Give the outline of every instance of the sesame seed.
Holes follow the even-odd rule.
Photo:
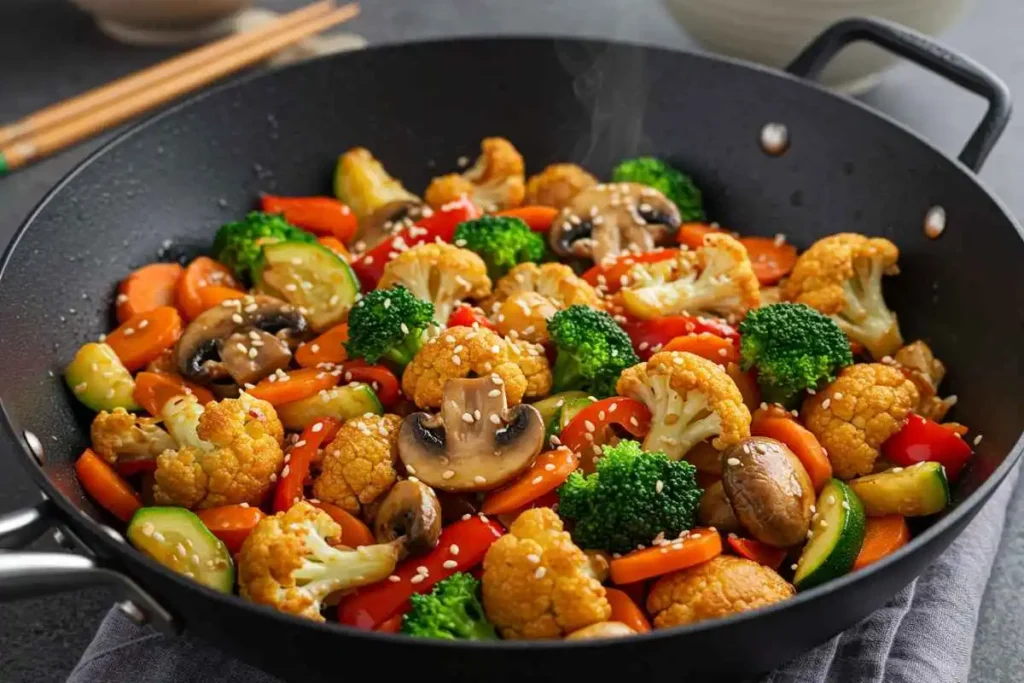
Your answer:
[[[236,324],[243,324],[244,320],[242,316],[240,314],[236,313],[231,316],[232,321]]]
[[[740,465],[740,460],[735,457],[731,457],[727,459],[727,464],[731,466],[736,466]]]
[[[795,563],[794,563],[790,565],[791,570],[796,571],[798,567],[799,566]]]
[[[536,485],[539,484],[543,481],[543,477],[541,475],[537,475],[531,482],[532,485]]]
[[[159,543],[164,543],[166,540],[162,533],[158,531],[154,531],[152,534],[152,538]]]
[[[401,578],[398,576],[393,574],[388,576],[388,580],[393,583],[397,583],[401,581]]]
[[[655,485],[656,493],[662,493],[664,485],[662,481],[658,480]]]
[[[830,494],[827,499],[827,503],[830,505],[834,505],[836,501],[834,495]]]
[[[467,512],[466,514],[462,515],[461,520],[464,521],[468,521],[473,516]]]
[[[531,553],[526,556],[526,559],[530,562],[536,564],[540,563],[541,559],[536,553]]]
[[[452,470],[446,470],[442,475],[442,479],[448,480],[454,477],[456,473]]]
[[[449,547],[449,551],[452,555],[456,555],[457,556],[459,554],[460,550],[459,546],[456,544],[451,544]],[[469,518],[469,515],[464,516]]]
[[[149,537],[153,535],[155,531],[154,525],[150,522],[147,522],[142,525],[141,529],[142,535]]]
[[[282,477],[286,477],[289,475],[290,471],[290,465],[286,464],[283,469],[282,468],[281,475]]]
[[[74,393],[80,393],[85,391],[88,387],[87,382],[82,382],[74,386]]]
[[[474,476],[474,482],[478,484],[483,484],[487,481],[485,477],[481,475],[478,475]]]
[[[138,324],[138,329],[142,329],[146,328],[149,324],[149,320],[145,319],[144,319]],[[70,313],[74,313],[74,309],[71,309]]]
[[[496,344],[495,344],[490,347],[491,352],[494,353],[499,353],[501,349],[500,345]]]
[[[494,384],[501,385],[503,384],[503,380],[500,376],[496,374],[492,374],[491,379]]]
[[[630,417],[630,422],[632,426],[638,427],[639,425],[637,420],[636,417]]]
[[[554,464],[552,463],[547,463],[544,467],[545,471],[551,472],[555,470],[556,468]]]
[[[831,403],[831,399],[830,398],[826,398],[822,401],[821,405],[823,409],[827,409],[830,407]]]
[[[489,417],[490,422],[493,424],[498,425],[501,423],[501,419],[499,415],[495,414],[491,414]]]
[[[175,551],[179,556],[183,558],[187,556],[187,552],[183,544],[179,542],[175,546]]]
[[[417,574],[410,579],[411,584],[418,584],[422,582],[425,578],[423,574]]]
[[[596,426],[590,421],[585,419],[584,424],[584,425],[587,431],[592,433],[596,431]]]
[[[485,523],[489,521],[487,516],[482,513],[479,513],[478,516],[481,521]]]
[[[454,365],[459,366],[461,365],[461,358],[456,355],[452,357],[452,361]]]
[[[319,422],[314,423],[311,428],[311,432],[315,433],[319,433],[323,428],[323,423],[318,421]]]
[[[124,336],[130,336],[134,334],[135,330],[132,328],[125,328],[123,332]]]
[[[820,527],[825,528],[829,527],[828,526],[827,520],[823,519],[822,518],[819,522]]]
[[[890,470],[894,473],[898,473],[903,471],[904,468],[902,467],[895,467]]]
[[[536,569],[534,573],[535,578],[539,580],[543,578],[546,574],[546,568],[542,566]]]
[[[462,420],[468,424],[472,424],[474,422],[474,418],[472,414],[471,414],[467,412],[462,414]]]
[[[447,560],[441,565],[445,569],[453,569],[457,567],[458,563],[453,560]]]
[[[848,501],[846,500],[845,499],[842,503],[842,507],[846,510],[850,510],[850,505]]]
[[[980,444],[983,438],[983,435],[979,434],[974,438],[973,443],[976,446]]]

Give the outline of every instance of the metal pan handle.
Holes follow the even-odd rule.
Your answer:
[[[30,543],[57,524],[57,509],[48,499],[35,506],[0,516],[0,602],[52,594],[94,586],[110,587],[120,596],[119,609],[138,623],[148,623],[162,633],[173,634],[179,631],[171,614],[133,580],[110,568],[102,566],[94,557],[86,554],[13,551]],[[66,530],[55,530],[55,536],[64,541],[73,536]]]
[[[816,78],[841,49],[851,43],[866,41],[907,59],[926,69],[955,83],[987,100],[988,108],[982,120],[957,158],[966,166],[976,172],[980,170],[992,148],[1003,132],[1009,120],[1012,106],[1010,93],[1005,83],[987,69],[965,56],[951,50],[930,38],[898,24],[877,18],[855,18],[842,21],[825,30],[790,63],[786,71],[795,76],[811,79]]]

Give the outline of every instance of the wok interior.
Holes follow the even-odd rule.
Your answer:
[[[617,159],[656,153],[691,174],[704,191],[710,217],[745,234],[783,235],[803,249],[818,237],[846,229],[889,238],[901,248],[901,275],[887,282],[887,300],[899,316],[905,339],[925,338],[949,369],[945,387],[960,397],[952,417],[984,435],[972,468],[955,493],[960,500],[976,488],[1009,453],[1020,434],[1024,404],[1024,375],[1018,353],[1024,328],[1024,280],[1017,276],[1024,257],[1020,235],[988,195],[952,163],[923,143],[858,108],[801,84],[736,66],[669,51],[574,41],[498,40],[385,48],[316,62],[213,93],[142,128],[76,173],[42,208],[16,246],[0,281],[1,398],[17,430],[32,430],[44,444],[46,473],[55,487],[96,518],[104,515],[82,495],[70,464],[88,442],[88,414],[75,403],[60,376],[77,347],[110,327],[114,291],[120,277],[157,256],[192,255],[208,247],[214,228],[247,212],[260,191],[298,195],[328,192],[336,154],[354,145],[368,146],[411,190],[421,191],[433,175],[455,169],[458,156],[474,157],[481,137],[505,135],[521,150],[531,173],[554,161],[572,160],[605,178]],[[767,156],[759,146],[760,128],[770,121],[787,125],[791,147],[780,157]],[[940,240],[930,240],[921,232],[925,213],[935,204],[945,208],[949,226]]]

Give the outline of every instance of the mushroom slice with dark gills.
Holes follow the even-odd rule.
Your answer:
[[[405,480],[395,484],[386,495],[375,515],[374,524],[375,539],[380,543],[389,543],[396,540],[401,540],[400,560],[412,555],[424,554],[436,546],[442,527],[442,514],[440,502],[432,489],[419,481]]]
[[[491,377],[448,380],[444,387],[442,406],[439,414],[419,412],[405,418],[399,434],[399,456],[410,475],[439,490],[452,492],[485,491],[501,486],[524,472],[532,463],[542,448],[545,428],[539,412],[525,403],[508,409],[504,385],[497,383]]]
[[[288,368],[293,348],[310,336],[309,325],[304,316],[293,306],[277,299],[265,296],[248,296],[240,300],[230,301],[203,312],[190,323],[175,346],[175,365],[185,378],[209,387],[222,396],[235,396],[243,384],[255,383],[279,369]]]
[[[635,183],[612,183],[593,186],[577,194],[555,220],[550,231],[550,243],[553,250],[562,257],[588,259],[597,263],[627,251],[643,253],[657,248],[674,244],[681,220],[678,208],[658,190]]]

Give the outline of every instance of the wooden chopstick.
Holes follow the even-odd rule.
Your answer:
[[[175,74],[149,83],[145,88],[127,90],[126,94],[112,100],[104,99],[105,105],[86,109],[72,118],[63,118],[43,129],[32,131],[7,144],[0,143],[0,175],[53,153],[133,117],[253,64],[257,63],[286,47],[333,26],[351,19],[359,14],[359,4],[351,3],[312,18],[307,14],[304,21],[297,24],[288,23],[284,30],[277,30],[269,35],[264,32],[259,40],[236,43],[230,51],[217,50],[213,59],[192,64],[187,70],[174,69],[168,72]]]
[[[38,133],[48,127],[125,97],[135,91],[148,87],[212,60],[220,58],[244,46],[264,39],[268,36],[327,13],[333,8],[333,0],[324,0],[285,15],[252,30],[236,34],[190,51],[183,54],[35,112],[19,121],[0,128],[0,146],[8,145],[17,139]]]

